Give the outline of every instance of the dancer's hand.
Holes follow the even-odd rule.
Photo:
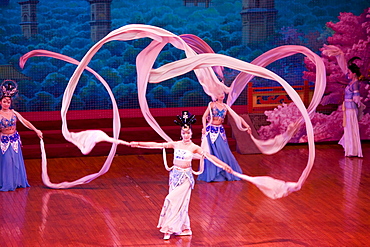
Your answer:
[[[115,142],[115,143],[123,145],[130,146],[130,143],[122,140],[118,140],[116,141]]]
[[[248,124],[243,124],[246,126],[246,130],[250,135],[252,133],[251,128]]]
[[[233,171],[231,167],[227,165],[225,165],[223,169],[227,172],[230,173]]]
[[[139,143],[137,142],[130,142],[129,145],[131,147],[138,147],[139,145]]]
[[[39,130],[38,129],[34,131],[36,132],[36,133],[40,139],[43,139],[43,133]]]

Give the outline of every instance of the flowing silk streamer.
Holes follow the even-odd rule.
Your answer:
[[[67,121],[66,116],[69,104],[73,95],[75,85],[69,83],[65,91],[63,99],[64,104],[68,104],[68,106],[64,107],[61,112],[62,122],[62,132],[64,137],[79,148],[83,154],[88,154],[98,142],[110,142],[113,144],[109,154],[104,164],[98,173],[92,174],[72,182],[64,182],[56,184],[51,182],[47,170],[47,159],[43,141],[41,138],[40,140],[42,159],[42,179],[44,184],[49,187],[57,189],[74,187],[76,185],[88,183],[94,179],[106,173],[109,169],[116,152],[117,144],[129,144],[118,139],[120,130],[120,119],[117,105],[114,96],[105,80],[97,73],[89,67],[85,68],[94,75],[103,84],[111,98],[113,107],[113,130],[114,138],[109,137],[107,134],[100,130],[89,130],[78,132],[79,133],[69,132],[67,125]],[[52,57],[58,59],[77,65],[80,63],[77,60],[61,54],[44,50],[35,50],[30,52],[29,52],[20,58],[20,67],[23,68],[28,59],[35,56],[41,56]],[[66,95],[69,98],[65,99]],[[71,87],[74,87],[72,91]]]
[[[215,53],[211,47],[203,40],[197,36],[192,34],[183,34],[179,36],[198,54],[205,53]],[[223,74],[224,68],[221,66],[214,66],[212,68],[218,76],[222,81],[224,80],[224,76]]]
[[[260,177],[252,177],[234,172],[233,174],[258,186],[262,192],[271,198],[275,199],[285,196],[294,191],[298,191],[307,177],[312,167],[314,159],[314,155],[313,128],[308,113],[299,96],[292,87],[280,77],[272,72],[262,67],[244,62],[233,58],[218,54],[201,54],[197,55],[180,37],[160,28],[145,25],[133,24],[119,28],[113,31],[93,46],[86,54],[78,65],[68,84],[63,97],[62,107],[63,135],[71,138],[74,142],[78,143],[80,148],[87,146],[89,151],[95,145],[94,140],[89,140],[85,134],[70,135],[67,128],[66,121],[66,115],[74,90],[83,71],[88,68],[87,65],[96,52],[106,43],[113,40],[129,40],[147,37],[154,40],[137,56],[138,89],[138,93],[141,110],[148,123],[167,141],[172,141],[160,127],[150,113],[148,105],[145,96],[148,81],[157,83],[164,80],[183,74],[193,69],[206,93],[209,93],[222,87],[224,92],[228,92],[230,89],[220,82],[211,67],[216,66],[223,66],[228,67],[257,76],[277,81],[283,86],[299,109],[306,123],[306,127],[309,146],[309,160],[307,165],[298,182],[287,182],[264,176]],[[180,49],[184,50],[187,58],[163,66],[157,69],[151,69],[160,51],[168,42]],[[97,177],[95,173],[84,178],[78,183],[86,183]],[[120,140],[99,137],[97,141],[112,141],[114,146]],[[121,144],[127,144],[123,140]],[[80,138],[84,139],[80,143]],[[43,146],[42,139],[40,144]],[[106,89],[111,92],[109,88]]]
[[[285,45],[273,49],[266,52],[255,59],[250,63],[264,67],[265,67],[277,60],[299,53],[304,55],[316,65],[316,80],[314,93],[309,106],[308,107],[308,112],[310,116],[314,113],[323,96],[326,85],[326,75],[325,66],[321,58],[306,47],[295,45]],[[285,132],[270,139],[266,140],[260,140],[251,135],[251,138],[261,152],[265,154],[273,154],[281,150],[288,142],[296,132],[303,122],[303,118],[301,117],[294,123],[290,124]],[[241,72],[233,81],[230,87],[229,96],[226,103],[231,106],[239,96],[240,94],[255,75],[247,73]],[[215,53],[210,46],[200,38],[194,35],[180,35],[198,54],[205,53]],[[235,120],[239,129],[243,131],[239,123],[240,117],[236,114],[230,114]],[[325,46],[326,49],[336,50],[331,52],[338,54],[338,48],[335,47]],[[214,91],[210,96],[213,98],[217,97],[218,91]]]
[[[326,85],[326,73],[325,66],[321,58],[306,47],[294,45],[289,45],[285,46],[281,46],[268,51],[251,62],[253,64],[265,67],[275,61],[279,59],[299,53],[303,54],[316,65],[316,74],[315,89],[310,103],[307,109],[309,116],[312,117],[323,96]],[[251,135],[252,139],[260,151],[265,154],[272,154],[281,150],[288,142],[296,132],[303,122],[303,118],[302,117],[290,124],[285,132],[268,140],[260,140]],[[228,98],[227,104],[230,105],[235,102],[235,101],[247,84],[255,75],[241,72],[235,79],[231,85],[231,93]]]
[[[149,75],[156,59],[160,51],[168,42],[174,45],[176,47],[185,51],[186,56],[189,57],[196,56],[196,53],[186,44],[184,40],[173,34],[166,39],[167,42],[159,43],[155,40],[150,43],[143,51],[139,53],[136,60],[137,76],[137,81],[138,95],[140,107],[144,117],[148,123],[161,137],[167,141],[171,141],[171,138],[161,129],[159,125],[150,113],[146,98],[146,92]],[[212,92],[221,88],[225,91],[229,90],[224,84],[220,82],[212,70],[212,68],[208,68],[198,69],[200,70],[194,70],[199,82],[202,86],[204,90],[207,94],[211,94]],[[181,68],[176,68],[177,70],[181,70]],[[163,30],[158,28],[156,29]]]
[[[310,103],[307,109],[309,115],[312,116],[321,100],[326,86],[326,75],[325,66],[321,58],[307,48],[302,46],[288,45],[290,46],[283,46],[275,48],[265,53],[251,62],[251,63],[265,67],[274,61],[289,56],[299,53],[306,55],[316,66],[316,76],[315,89]],[[290,124],[285,132],[268,140],[260,140],[251,135],[252,139],[261,152],[265,154],[272,154],[281,150],[288,142],[299,128],[303,122],[303,118],[299,118],[295,123]],[[228,104],[232,104],[240,94],[246,84],[255,76],[244,73],[240,73],[231,85],[232,89],[231,90],[234,94],[228,98]]]
[[[102,169],[97,173],[89,175],[72,182],[64,182],[57,184],[51,183],[47,174],[47,170],[46,155],[43,140],[40,141],[42,154],[43,182],[48,186],[52,188],[69,188],[81,184],[88,183],[108,171],[115,153],[117,144],[129,144],[126,142],[117,140],[119,135],[120,125],[118,110],[113,94],[107,84],[101,76],[87,67],[87,65],[96,52],[107,42],[114,40],[127,40],[148,37],[162,41],[162,37],[155,31],[159,29],[148,26],[142,30],[140,29],[142,25],[129,25],[113,31],[93,46],[80,62],[63,55],[43,50],[36,50],[24,55],[20,60],[20,67],[22,68],[29,57],[36,56],[44,56],[53,57],[59,59],[78,65],[65,90],[63,97],[61,113],[62,121],[62,132],[64,137],[69,141],[73,143],[80,149],[82,153],[86,154],[90,152],[97,142],[104,141],[112,142],[113,145],[109,155]],[[91,72],[103,83],[111,97],[113,105],[114,119],[113,117],[114,138],[111,138],[103,132],[99,130],[89,130],[76,133],[72,133],[68,131],[67,124],[66,115],[75,89],[82,73],[86,69]],[[162,30],[161,34],[165,36],[170,32]],[[163,42],[163,46],[167,42]]]
[[[326,84],[326,73],[325,66],[321,58],[306,47],[293,45],[288,45],[275,48],[265,53],[254,60],[251,63],[265,67],[271,63],[279,59],[299,53],[302,53],[316,65],[316,76],[315,89],[310,103],[307,109],[309,115],[311,118],[321,100],[325,90]],[[299,118],[295,123],[290,124],[285,132],[268,140],[260,140],[251,135],[252,139],[261,152],[265,154],[272,154],[281,150],[288,142],[296,132],[303,122],[303,118]],[[231,92],[233,92],[232,96],[228,98],[228,105],[232,104],[240,94],[246,85],[254,76],[254,75],[244,73],[240,73],[234,81],[231,86],[232,87]]]
[[[322,53],[328,57],[335,56],[336,59],[338,64],[342,71],[345,75],[348,73],[347,60],[346,62],[345,57],[343,52],[340,48],[333,45],[325,45],[324,43],[324,46],[322,50]]]
[[[149,82],[156,83],[185,73],[192,70],[215,65],[216,64],[264,78],[279,82],[287,92],[290,97],[296,105],[301,113],[305,121],[309,147],[309,157],[307,165],[297,183],[291,182],[287,183],[283,181],[267,177],[257,177],[253,178],[245,175],[234,172],[233,174],[254,184],[261,189],[261,191],[271,198],[275,199],[290,194],[291,192],[299,190],[306,179],[313,165],[315,155],[313,131],[312,124],[306,108],[297,92],[284,80],[279,76],[272,72],[262,67],[220,54],[200,54],[197,56],[180,60],[164,65],[157,69],[152,70],[150,75]],[[236,123],[242,128],[240,117],[235,119],[240,121]],[[236,114],[232,110],[231,114]],[[180,70],[175,68],[182,68]],[[228,108],[229,111],[232,108]]]

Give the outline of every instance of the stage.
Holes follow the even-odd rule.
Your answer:
[[[163,166],[161,154],[117,155],[114,159],[110,170],[104,175],[88,184],[69,189],[61,190],[50,189],[44,186],[41,179],[41,159],[25,159],[30,188],[0,193],[1,209],[0,246],[208,246],[365,246],[369,244],[370,215],[370,141],[362,142],[364,158],[345,158],[343,148],[335,143],[317,143],[315,163],[311,173],[301,190],[281,199],[273,200],[268,198],[252,184],[242,181],[208,183],[197,181],[191,199],[189,212],[193,236],[173,236],[167,241],[163,240],[163,234],[156,228],[161,208],[168,189],[168,173]],[[306,144],[289,144],[279,153],[272,155],[255,154],[245,155],[234,153],[245,174],[256,176],[266,175],[288,181],[297,181],[307,162],[308,148]],[[105,160],[105,156],[81,157],[53,158],[48,160],[50,179],[55,183],[74,180],[86,175],[99,171]],[[169,150],[167,159],[172,160],[172,150]]]

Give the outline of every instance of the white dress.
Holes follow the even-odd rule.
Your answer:
[[[165,199],[161,212],[159,220],[158,227],[162,233],[173,234],[180,234],[184,230],[190,229],[190,219],[188,214],[188,210],[190,201],[191,191],[194,187],[195,183],[191,167],[184,169],[176,166],[176,160],[191,161],[193,156],[193,153],[187,150],[179,149],[175,148],[174,153],[174,168],[170,171],[169,186],[169,192]]]
[[[344,133],[342,137],[339,142],[343,147],[345,151],[345,156],[354,156],[363,157],[362,152],[360,134],[359,130],[358,115],[358,108],[357,103],[360,99],[359,98],[360,96],[358,88],[358,81],[353,81],[355,82],[349,84],[345,89],[345,98],[343,104],[343,115],[344,113],[343,119]]]

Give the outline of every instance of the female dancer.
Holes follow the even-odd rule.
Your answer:
[[[222,125],[228,112],[228,107],[223,101],[225,97],[224,93],[218,94],[217,101],[210,102],[208,107],[203,115],[202,120],[203,127],[202,132],[204,140],[208,146],[211,154],[215,156],[219,159],[228,164],[236,172],[243,173],[238,163],[232,153],[229,147],[225,131]],[[198,180],[209,182],[216,181],[226,181],[241,180],[237,177],[212,164],[209,160],[205,160],[204,167],[204,172],[198,176]],[[242,123],[246,128],[249,134],[251,133],[250,127],[241,117]]]
[[[0,116],[1,146],[2,153],[0,159],[0,191],[13,191],[17,188],[31,187],[28,183],[24,162],[22,154],[20,137],[16,129],[16,122],[18,118],[26,127],[35,131],[39,138],[42,138],[42,132],[34,127],[30,122],[25,119],[17,112],[11,109],[10,109],[12,98],[17,91],[17,87],[15,82],[11,80],[5,80],[1,86],[2,92]]]
[[[356,60],[362,60],[358,57],[352,57],[347,63],[343,51],[339,47],[332,45],[324,45],[324,47],[322,50],[323,54],[327,56],[335,56],[336,59],[339,66],[349,81],[348,85],[346,86],[344,94],[343,111],[343,121],[344,133],[342,137],[339,142],[343,147],[345,151],[345,156],[354,156],[363,157],[362,152],[360,135],[358,122],[364,108],[364,105],[361,101],[359,90],[359,79],[361,75],[360,68],[353,62]]]
[[[206,152],[199,146],[193,143],[191,139],[192,135],[191,124],[195,122],[194,115],[191,115],[185,110],[180,118],[178,115],[180,122],[175,122],[181,126],[181,134],[182,140],[162,143],[150,142],[131,142],[130,147],[153,148],[174,148],[174,153],[173,166],[169,169],[165,161],[166,169],[170,171],[169,186],[169,192],[165,199],[161,212],[159,220],[158,227],[163,234],[164,232],[164,239],[168,240],[171,234],[182,235],[192,235],[188,211],[191,193],[195,183],[194,181],[193,174],[200,174],[202,171],[202,164],[199,172],[194,172],[192,169],[192,160],[195,154],[199,154],[203,158],[207,158],[222,169],[228,172],[232,172],[231,168],[226,164],[218,159],[214,156]]]
[[[344,133],[342,137],[339,142],[343,147],[345,151],[345,156],[354,156],[363,157],[362,152],[361,143],[358,120],[359,116],[359,109],[361,105],[359,89],[359,80],[358,80],[361,75],[360,68],[353,61],[361,58],[356,57],[352,57],[348,62],[348,72],[346,73],[347,77],[350,81],[348,85],[346,86],[344,94],[343,111],[343,121]]]

